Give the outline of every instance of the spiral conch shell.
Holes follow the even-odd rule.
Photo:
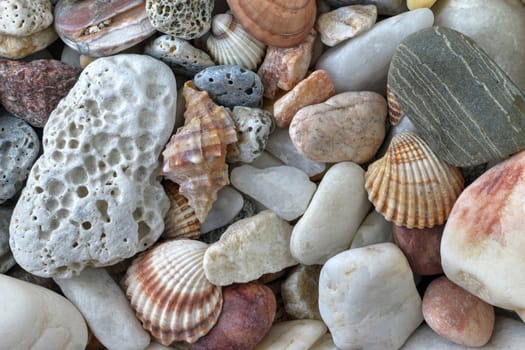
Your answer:
[[[265,52],[265,45],[256,39],[246,31],[230,13],[217,14],[212,20],[212,26],[211,33],[206,42],[207,49],[215,62],[221,65],[238,65],[250,70],[256,69],[263,59]]]
[[[182,239],[167,241],[158,245],[135,259],[127,271],[123,282],[126,294],[138,318],[149,332],[164,345],[168,346],[173,342],[182,340],[193,343],[208,333],[215,324],[221,312],[223,300],[221,288],[212,284],[206,279],[203,267],[203,258],[208,244],[195,240]]]
[[[165,217],[165,228],[162,236],[165,238],[182,238],[197,239],[200,235],[200,223],[196,216],[194,209],[190,207],[187,200],[179,191],[179,186],[171,181],[164,181],[163,186],[170,201],[170,208]]]
[[[365,185],[369,199],[374,205],[376,210],[382,214],[388,221],[393,221],[396,225],[411,228],[428,228],[445,223],[455,201],[463,189],[464,180],[458,168],[449,165],[439,159],[419,136],[411,132],[405,131],[393,137],[384,157],[370,164],[365,175]]]
[[[225,161],[228,145],[237,142],[237,136],[234,124],[225,108],[217,105],[212,101],[207,92],[197,90],[192,81],[187,81],[184,86],[183,93],[187,107],[185,114],[185,125],[177,130],[176,134],[172,136],[163,153],[164,161],[162,171],[165,177],[181,186],[179,190],[188,200],[190,205],[194,210],[199,221],[203,223],[213,203],[217,198],[217,192],[224,186],[229,184],[228,167]]]

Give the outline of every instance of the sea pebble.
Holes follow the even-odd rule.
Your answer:
[[[24,121],[0,110],[0,148],[2,152],[0,156],[0,203],[3,203],[14,196],[23,186],[32,166],[38,155],[40,147],[40,141],[35,131]]]
[[[12,350],[43,349],[52,349],[75,350],[84,349],[88,341],[87,326],[79,311],[66,299],[58,294],[47,289],[0,274],[0,310],[2,310],[0,317],[0,348]]]
[[[208,334],[199,339],[196,343],[192,344],[192,350],[206,350],[210,349],[219,350],[251,350],[266,334],[270,330],[275,315],[276,307],[276,299],[271,289],[261,283],[253,282],[254,283],[241,284],[230,286],[223,288],[223,304],[221,314],[216,324]]]
[[[243,208],[244,202],[243,196],[231,186],[226,186],[219,190],[217,200],[213,203],[212,207],[205,220],[201,225],[201,234],[204,234],[223,226],[230,222],[241,210]]]
[[[5,35],[0,34],[0,58],[3,57],[11,59],[20,59],[28,56],[47,47],[59,37],[52,26],[48,27],[48,28],[30,35],[21,37],[17,36]]]
[[[261,78],[264,89],[264,96],[268,98],[274,98],[279,89],[286,91],[290,90],[296,85],[305,77],[312,58],[312,54],[313,44],[317,34],[313,29],[303,42],[294,46],[285,48],[270,46],[267,49],[266,55],[257,73]]]
[[[207,279],[212,283],[221,286],[252,281],[267,273],[277,272],[287,267],[297,264],[290,252],[289,243],[292,227],[269,209],[253,216],[231,224],[218,241],[209,246],[204,255],[204,268]]]
[[[360,164],[371,160],[379,148],[385,136],[385,121],[387,114],[387,106],[385,98],[375,92],[346,92],[334,96],[320,104],[304,107],[297,112],[293,119],[289,129],[290,138],[299,151],[310,159],[320,162],[329,162],[352,161]]]
[[[275,128],[275,122],[270,112],[259,108],[254,108],[239,106],[235,106],[232,111],[231,116],[236,128],[238,141],[236,143],[239,153],[233,157],[228,157],[227,160],[231,162],[239,161],[249,163],[259,156],[266,147],[269,136]]]
[[[199,89],[207,91],[212,99],[217,103],[224,106],[232,108],[236,106],[254,107],[258,107],[262,104],[263,86],[259,77],[253,72],[236,65],[220,65],[206,68],[195,75],[194,80],[195,84]]]
[[[453,206],[444,230],[441,242],[441,262],[445,274],[450,280],[488,303],[498,307],[516,311],[525,321],[525,281],[518,277],[525,268],[525,261],[522,256],[525,239],[523,235],[523,194],[525,190],[525,150],[488,170],[463,191]]]
[[[322,42],[326,45],[331,47],[336,45],[341,42],[359,35],[367,31],[375,24],[377,17],[377,8],[373,5],[355,5],[353,6],[344,6],[319,16],[316,23],[316,28],[320,35]]]
[[[281,285],[280,291],[286,313],[296,319],[312,319],[321,320],[318,304],[318,300],[319,278],[321,267],[320,265],[298,265],[291,271],[286,279]]]
[[[380,213],[373,209],[365,218],[357,230],[352,241],[350,248],[358,248],[378,243],[389,242],[393,242],[392,229],[392,223],[387,221]]]
[[[420,136],[441,159],[454,166],[473,166],[495,159],[503,158],[525,148],[525,130],[520,126],[525,120],[525,109],[518,106],[525,106],[525,96],[497,65],[473,40],[458,32],[445,27],[434,27],[422,30],[404,40],[399,46],[391,62],[388,79],[389,84],[401,108],[405,112],[416,127]]]
[[[281,128],[287,127],[298,110],[306,106],[320,103],[331,97],[335,94],[335,88],[327,73],[321,69],[313,72],[307,77],[301,81],[290,91],[276,101],[273,106],[273,111],[277,126]]]
[[[50,114],[56,107],[61,99],[66,96],[69,91],[76,82],[81,71],[80,69],[72,67],[59,61],[50,59],[42,59],[29,62],[17,61],[0,61],[0,101],[6,110],[36,127],[43,128]]]
[[[9,223],[11,218],[12,212],[11,208],[0,207],[0,274],[5,273],[15,265],[15,261],[10,251],[9,244]]]
[[[267,335],[252,350],[275,350],[279,349],[288,350],[303,350],[308,349],[319,339],[326,333],[327,329],[323,322],[316,320],[291,320],[274,324]]]
[[[384,15],[393,15],[397,14],[406,10],[405,3],[403,0],[325,0],[329,5],[333,7],[339,7],[349,5],[363,5],[363,4],[376,6],[379,14]]]
[[[421,300],[414,283],[412,272],[402,252],[393,243],[381,243],[343,252],[329,259],[321,270],[319,285],[319,307],[322,319],[328,327],[336,345],[342,349],[355,349],[359,348],[375,350],[399,349],[406,340],[422,321]]]
[[[49,27],[53,21],[53,9],[49,0],[4,0],[0,6],[2,16],[0,16],[0,35],[8,35],[25,37],[43,30]]]
[[[483,346],[490,340],[494,326],[495,315],[493,306],[485,302],[453,283],[444,276],[432,281],[425,291],[422,303],[422,310],[425,321],[434,331],[452,342],[469,347],[479,347]]]
[[[407,6],[409,10],[414,10],[420,8],[431,8],[437,0],[407,0]]]
[[[393,225],[393,235],[394,241],[398,247],[402,250],[406,257],[413,272],[420,275],[432,275],[439,274],[443,272],[441,265],[440,250],[440,246],[444,225],[437,225],[432,228],[425,228],[421,229],[413,228],[410,229],[402,226]]]
[[[186,40],[170,35],[162,35],[149,42],[145,47],[144,52],[145,54],[159,59],[170,66],[175,73],[184,75],[191,78],[200,71],[215,64],[207,53],[194,47]]]
[[[341,350],[334,344],[333,339],[330,333],[327,333],[324,335],[315,342],[312,346],[307,349],[309,350]]]
[[[95,269],[89,268],[82,271],[79,276],[67,279],[55,278],[54,280],[60,287],[65,296],[75,305],[82,314],[96,338],[105,346],[110,349],[135,350],[143,350],[150,342],[150,336],[142,327],[135,315],[124,293],[117,284],[104,269]]]
[[[77,83],[51,114],[43,134],[44,153],[33,166],[28,181],[15,208],[10,227],[10,246],[17,263],[30,272],[45,277],[70,277],[78,273],[86,266],[108,266],[130,257],[152,245],[160,236],[164,228],[163,218],[170,205],[158,178],[158,158],[162,148],[171,134],[175,117],[176,83],[172,72],[164,63],[147,56],[122,54],[96,60],[83,71]]]
[[[317,264],[323,264],[330,258],[338,253],[348,249],[353,238],[359,226],[368,213],[371,207],[364,185],[364,170],[355,163],[347,162],[342,162],[336,164],[329,169],[322,179],[306,211],[294,227],[291,238],[290,247],[292,254],[300,263],[308,265]]]
[[[304,213],[312,196],[316,189],[315,183],[311,182],[306,174],[302,171],[296,168],[288,166],[273,167],[262,169],[258,169],[249,165],[244,165],[234,169],[231,173],[230,178],[231,184],[239,190],[258,201],[284,219],[289,221],[295,219]]]
[[[284,163],[276,157],[268,152],[264,151],[249,164],[257,168],[262,169],[275,166],[279,166],[284,165]],[[271,135],[271,136],[275,134],[275,132]]]
[[[83,67],[80,64],[80,53],[72,48],[66,45],[62,50],[60,60],[64,63],[72,67],[81,68]]]
[[[325,69],[335,85],[337,93],[348,91],[373,91],[381,93],[385,93],[389,64],[397,46],[407,36],[423,28],[433,26],[433,15],[430,9],[419,9],[414,11],[407,12],[382,20],[368,31],[357,37],[328,50],[317,60],[316,69]]]
[[[277,128],[269,137],[266,149],[270,154],[276,157],[286,165],[297,168],[305,172],[310,177],[320,174],[326,170],[326,163],[316,162],[304,156],[295,146],[290,138],[289,131],[287,128]],[[256,165],[255,165],[253,161],[251,165],[261,167]],[[273,165],[277,167],[277,164]]]
[[[49,289],[60,294],[61,291],[58,285],[54,282],[52,278],[45,278],[34,275],[26,271],[18,265],[14,265],[6,274],[7,275],[23,281]]]

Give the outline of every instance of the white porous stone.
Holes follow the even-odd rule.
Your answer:
[[[151,342],[148,334],[142,327],[135,315],[124,293],[117,284],[103,268],[97,269],[88,268],[82,271],[79,276],[67,279],[54,278],[64,294],[79,310],[86,320],[92,332],[101,343],[109,349],[132,350],[143,350]]]
[[[315,320],[294,320],[290,321],[286,321],[274,324],[270,330],[266,335],[252,350],[303,350],[308,349],[320,338],[326,333],[327,329],[325,325],[321,321]]]
[[[302,171],[296,168],[288,166],[273,167],[262,169],[258,169],[249,165],[244,165],[234,169],[231,174],[230,179],[232,185],[242,192],[248,195],[264,205],[267,208],[272,210],[278,215],[284,219],[289,221],[295,219],[304,213],[312,196],[316,189],[316,185],[310,181],[307,175]]]
[[[321,270],[319,285],[319,306],[322,319],[328,327],[336,345],[343,350],[349,349],[392,350],[399,349],[410,335],[423,320],[421,309],[421,299],[417,291],[409,265],[401,250],[391,243],[382,243],[361,248],[353,249],[341,253],[328,260]]]
[[[386,82],[389,65],[396,48],[405,37],[421,29],[432,26],[433,22],[433,15],[431,10],[425,8],[399,14],[379,22],[371,29],[359,36],[326,51],[317,62],[316,69],[324,69],[329,75],[336,88],[336,93],[348,91],[373,91],[381,93],[386,92]]]
[[[353,238],[358,228],[370,209],[371,204],[368,200],[367,193],[364,186],[364,170],[357,164],[350,162],[341,162],[331,167],[324,176],[305,213],[299,220],[293,229],[290,246],[292,254],[300,263],[308,265],[317,264],[324,264],[326,260],[340,252],[348,249]]]
[[[392,223],[387,221],[382,215],[375,210],[372,210],[366,217],[357,230],[350,247],[351,249],[363,247],[369,245],[386,242],[393,242],[392,229]]]
[[[0,207],[0,274],[4,273],[14,266],[15,262],[10,251],[9,246],[9,225],[13,209],[9,208]]]
[[[231,186],[225,186],[217,193],[217,199],[213,204],[207,216],[205,221],[201,226],[201,233],[203,234],[225,225],[233,219],[242,209],[244,202],[243,196]]]
[[[13,350],[53,350],[57,349],[66,350],[76,350],[85,349],[88,340],[87,327],[85,322],[78,310],[66,299],[54,292],[42,287],[7,276],[0,274],[0,349]]]
[[[292,142],[287,128],[277,128],[269,138],[266,150],[273,155],[282,161],[284,164],[295,167],[304,171],[310,177],[321,173],[326,170],[326,165],[327,164],[313,161],[304,156],[301,152],[300,153]]]
[[[26,185],[14,211],[10,227],[10,245],[16,261],[26,270],[39,276],[66,278],[77,274],[87,266],[108,266],[130,257],[152,245],[160,236],[164,228],[163,218],[169,207],[169,202],[159,180],[158,158],[173,129],[175,115],[176,83],[172,72],[165,64],[149,56],[125,54],[98,59],[90,64],[81,74],[77,83],[51,114],[43,133],[44,153],[33,166]]]
[[[5,0],[0,2],[0,35],[27,36],[45,29],[49,27],[53,21],[53,9],[49,0]]]
[[[280,271],[287,267],[298,264],[291,255],[289,249],[289,243],[292,227],[269,209],[254,216],[240,220],[230,225],[218,241],[209,246],[205,253],[203,265],[207,279],[212,283],[221,286],[252,281],[267,273],[271,273]]]

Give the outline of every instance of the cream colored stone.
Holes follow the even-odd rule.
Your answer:
[[[340,7],[330,12],[320,15],[316,23],[316,27],[324,44],[331,47],[336,45],[343,41],[354,37],[370,29],[375,24],[377,17],[377,8],[373,5],[352,5]]]
[[[55,41],[59,37],[52,26],[28,36],[20,37],[0,34],[0,57],[3,57],[11,59],[18,59],[23,58],[45,48]]]
[[[314,344],[307,350],[339,350],[339,349],[334,343],[332,337],[330,333],[327,333],[324,335]]]
[[[321,321],[313,320],[294,320],[292,321],[286,321],[274,324],[266,336],[251,350],[303,350],[308,349],[322,336],[326,333],[327,329],[325,325]]]
[[[409,9],[410,10],[414,10],[420,8],[431,8],[434,4],[437,1],[435,0],[407,0],[407,6]]]
[[[299,265],[290,272],[287,278],[281,285],[281,293],[286,313],[297,319],[312,319],[321,320],[318,305],[318,297],[319,277],[321,266],[317,265],[305,266],[307,265]]]
[[[24,37],[38,32],[50,27],[53,21],[53,8],[49,0],[4,0],[0,2],[0,35],[8,35],[20,37]]]

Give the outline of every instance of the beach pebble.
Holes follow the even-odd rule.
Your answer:
[[[10,251],[9,244],[9,225],[12,213],[12,209],[10,208],[0,207],[0,275],[6,272],[14,266],[15,262]]]
[[[231,184],[240,191],[248,195],[258,201],[284,219],[289,221],[295,219],[304,213],[312,196],[316,189],[315,183],[311,182],[306,174],[302,171],[296,168],[288,166],[282,166],[259,169],[249,165],[244,165],[234,169],[231,173],[230,178]]]
[[[398,45],[404,38],[421,29],[432,26],[433,22],[433,15],[430,9],[419,9],[418,10],[402,13],[396,16],[388,18],[379,22],[368,31],[361,35],[324,52],[317,62],[316,69],[324,69],[328,73],[336,88],[337,93],[348,91],[372,91],[384,93],[386,89],[387,75],[390,61]]]
[[[361,34],[368,30],[375,24],[377,17],[377,8],[373,5],[355,5],[353,6],[346,6],[340,7],[335,10],[320,15],[316,23],[316,28],[324,44],[331,47],[336,45],[346,40]]]
[[[25,181],[29,174],[30,170],[38,155],[40,147],[40,141],[35,131],[26,122],[7,113],[0,112],[0,149],[2,152],[0,155],[0,203],[3,203],[14,196],[23,186]]]
[[[241,284],[225,287],[222,292],[223,302],[221,313],[217,322],[208,334],[200,338],[196,343],[192,344],[192,350],[229,350],[233,349],[240,350],[251,350],[266,334],[270,330],[275,315],[276,307],[276,299],[271,289],[261,283],[253,282],[254,283]]]
[[[438,225],[431,228],[418,229],[414,228],[410,229],[402,226],[393,225],[393,236],[395,244],[402,250],[406,257],[413,272],[420,275],[432,275],[439,274],[443,272],[441,265],[440,250],[440,246],[444,225]]]
[[[434,331],[452,342],[469,347],[480,347],[485,345],[491,337],[494,326],[495,315],[493,306],[486,303],[480,299],[453,283],[444,276],[432,281],[425,291],[422,303],[422,310],[425,321]]]
[[[321,320],[318,304],[318,300],[319,278],[321,267],[320,265],[313,265],[309,266],[303,265],[298,265],[291,271],[286,279],[281,285],[281,295],[286,313],[296,319],[312,319]]]
[[[24,37],[41,31],[51,26],[53,19],[53,9],[49,0],[6,0],[1,2],[0,9],[0,35],[7,35]]]
[[[108,266],[130,257],[152,245],[160,236],[164,228],[163,218],[169,207],[169,202],[158,178],[158,156],[171,134],[175,117],[176,83],[172,72],[164,63],[147,56],[122,54],[98,59],[85,68],[75,85],[50,116],[43,134],[44,153],[33,166],[28,181],[15,208],[10,228],[10,245],[16,262],[29,272],[45,277],[71,277],[87,266]]]
[[[281,48],[272,46],[268,46],[265,57],[257,73],[260,77],[264,88],[264,96],[268,98],[274,98],[280,89],[285,91],[289,91],[303,79],[306,75],[311,62],[314,42],[317,34],[313,29],[303,42],[294,46],[286,48]]]
[[[145,47],[144,53],[151,56],[159,59],[170,66],[175,73],[184,75],[191,78],[200,71],[215,64],[207,53],[194,47],[187,41],[172,35],[161,35],[148,43]]]
[[[58,38],[53,26],[48,27],[48,28],[30,35],[21,37],[17,36],[5,35],[0,34],[0,58],[4,57],[10,59],[21,59],[46,48]]]
[[[525,281],[518,277],[525,267],[525,261],[522,256],[525,239],[523,235],[523,193],[525,193],[525,150],[488,170],[463,191],[453,206],[444,230],[441,242],[441,263],[446,276],[453,282],[490,304],[502,308],[516,311],[525,320]]]
[[[66,299],[58,294],[47,289],[0,274],[0,323],[0,348],[12,350],[43,349],[54,349],[73,350],[84,349],[88,341],[88,333],[86,324],[80,312]]]
[[[265,150],[280,160],[286,165],[297,168],[305,172],[310,177],[320,174],[326,170],[326,163],[316,162],[304,156],[295,146],[291,141],[288,128],[277,128],[270,136]],[[252,165],[257,166],[253,162]]]
[[[490,0],[470,0],[466,1],[440,0],[431,8],[435,15],[435,24],[441,26],[452,28],[466,35],[475,41],[496,63],[521,90],[525,92],[525,65],[515,63],[525,61],[525,43],[523,39],[523,33],[525,33],[525,8],[519,0],[494,1]]]
[[[52,278],[45,278],[34,275],[28,272],[23,269],[18,265],[14,265],[6,274],[7,275],[23,281],[49,289],[58,293],[61,293],[59,286],[54,282]]]
[[[315,342],[312,346],[307,349],[309,350],[340,350],[334,343],[332,337],[330,333],[327,333],[324,335]]]
[[[78,309],[82,314],[96,338],[105,346],[110,349],[135,350],[143,350],[150,342],[150,336],[142,327],[135,315],[124,293],[117,284],[104,269],[93,269],[89,268],[82,271],[79,276],[66,279],[55,278],[54,280],[59,286],[64,294]]]
[[[437,0],[407,0],[407,6],[409,10],[414,10],[420,8],[430,8],[435,4]]]
[[[358,248],[378,243],[389,242],[393,242],[392,229],[392,223],[387,221],[380,213],[373,209],[365,218],[357,230],[352,241],[350,248]]]
[[[201,224],[201,234],[204,234],[221,227],[227,224],[239,214],[244,204],[243,196],[231,186],[226,186],[218,191],[217,199],[213,204],[206,218],[205,222]]]
[[[59,61],[50,59],[41,59],[28,62],[18,61],[0,61],[0,101],[6,110],[18,117],[24,120],[33,126],[40,128],[44,127],[50,114],[56,107],[61,99],[66,96],[69,91],[76,82],[82,69],[72,67]]]
[[[294,227],[291,238],[290,247],[292,254],[300,263],[308,265],[317,264],[323,264],[330,258],[338,253],[348,249],[355,233],[371,207],[364,185],[364,170],[355,163],[347,162],[342,162],[336,164],[329,169],[322,179],[306,211]]]
[[[326,333],[327,329],[323,322],[316,320],[291,320],[274,324],[267,335],[263,338],[261,342],[256,345],[252,350],[275,350],[279,349],[288,350],[303,350],[308,349],[319,339]]]
[[[297,111],[306,106],[320,103],[331,97],[335,94],[335,88],[327,73],[322,70],[317,70],[301,81],[290,91],[277,100],[273,106],[273,111],[277,127],[283,128],[289,125]]]
[[[312,160],[319,162],[333,162],[350,161],[361,164],[371,160],[379,148],[385,136],[385,121],[387,114],[387,104],[383,96],[373,92],[347,92],[333,96],[323,103],[302,108],[295,115],[290,125],[289,132],[291,140],[300,152]]]
[[[322,318],[329,329],[337,346],[342,349],[399,349],[406,340],[422,321],[421,300],[414,283],[412,272],[402,252],[393,243],[382,243],[343,252],[329,259],[321,270],[319,285],[319,307]]]
[[[270,112],[259,108],[254,108],[239,106],[235,106],[232,111],[231,117],[234,122],[237,133],[237,141],[236,145],[240,153],[233,157],[227,157],[228,162],[234,162],[238,161],[242,162],[249,163],[259,156],[266,147],[269,136],[275,128],[275,122]]]
[[[266,151],[264,151],[249,164],[257,168],[262,169],[275,166],[279,166],[284,165],[284,163],[278,159],[278,158]],[[272,135],[276,134],[274,132]]]
[[[206,68],[195,75],[194,80],[196,86],[201,90],[206,90],[214,101],[221,105],[232,108],[236,106],[255,107],[262,106],[263,86],[258,75],[251,71],[236,65],[220,65]]]
[[[325,0],[329,5],[335,8],[348,5],[372,5],[376,6],[379,14],[384,15],[393,15],[397,14],[406,10],[405,1],[401,0]]]
[[[203,264],[207,279],[212,283],[221,286],[252,281],[267,273],[277,272],[287,267],[297,264],[290,252],[289,244],[292,227],[269,209],[254,216],[240,220],[230,225],[218,241],[209,246],[205,253]]]
[[[416,127],[420,136],[441,159],[454,166],[471,166],[506,157],[525,148],[525,129],[520,127],[525,121],[525,108],[516,107],[525,105],[525,94],[514,84],[497,65],[473,40],[454,30],[444,27],[434,27],[422,30],[403,41],[399,46],[391,62],[388,79],[389,85],[401,108],[405,112]]]

